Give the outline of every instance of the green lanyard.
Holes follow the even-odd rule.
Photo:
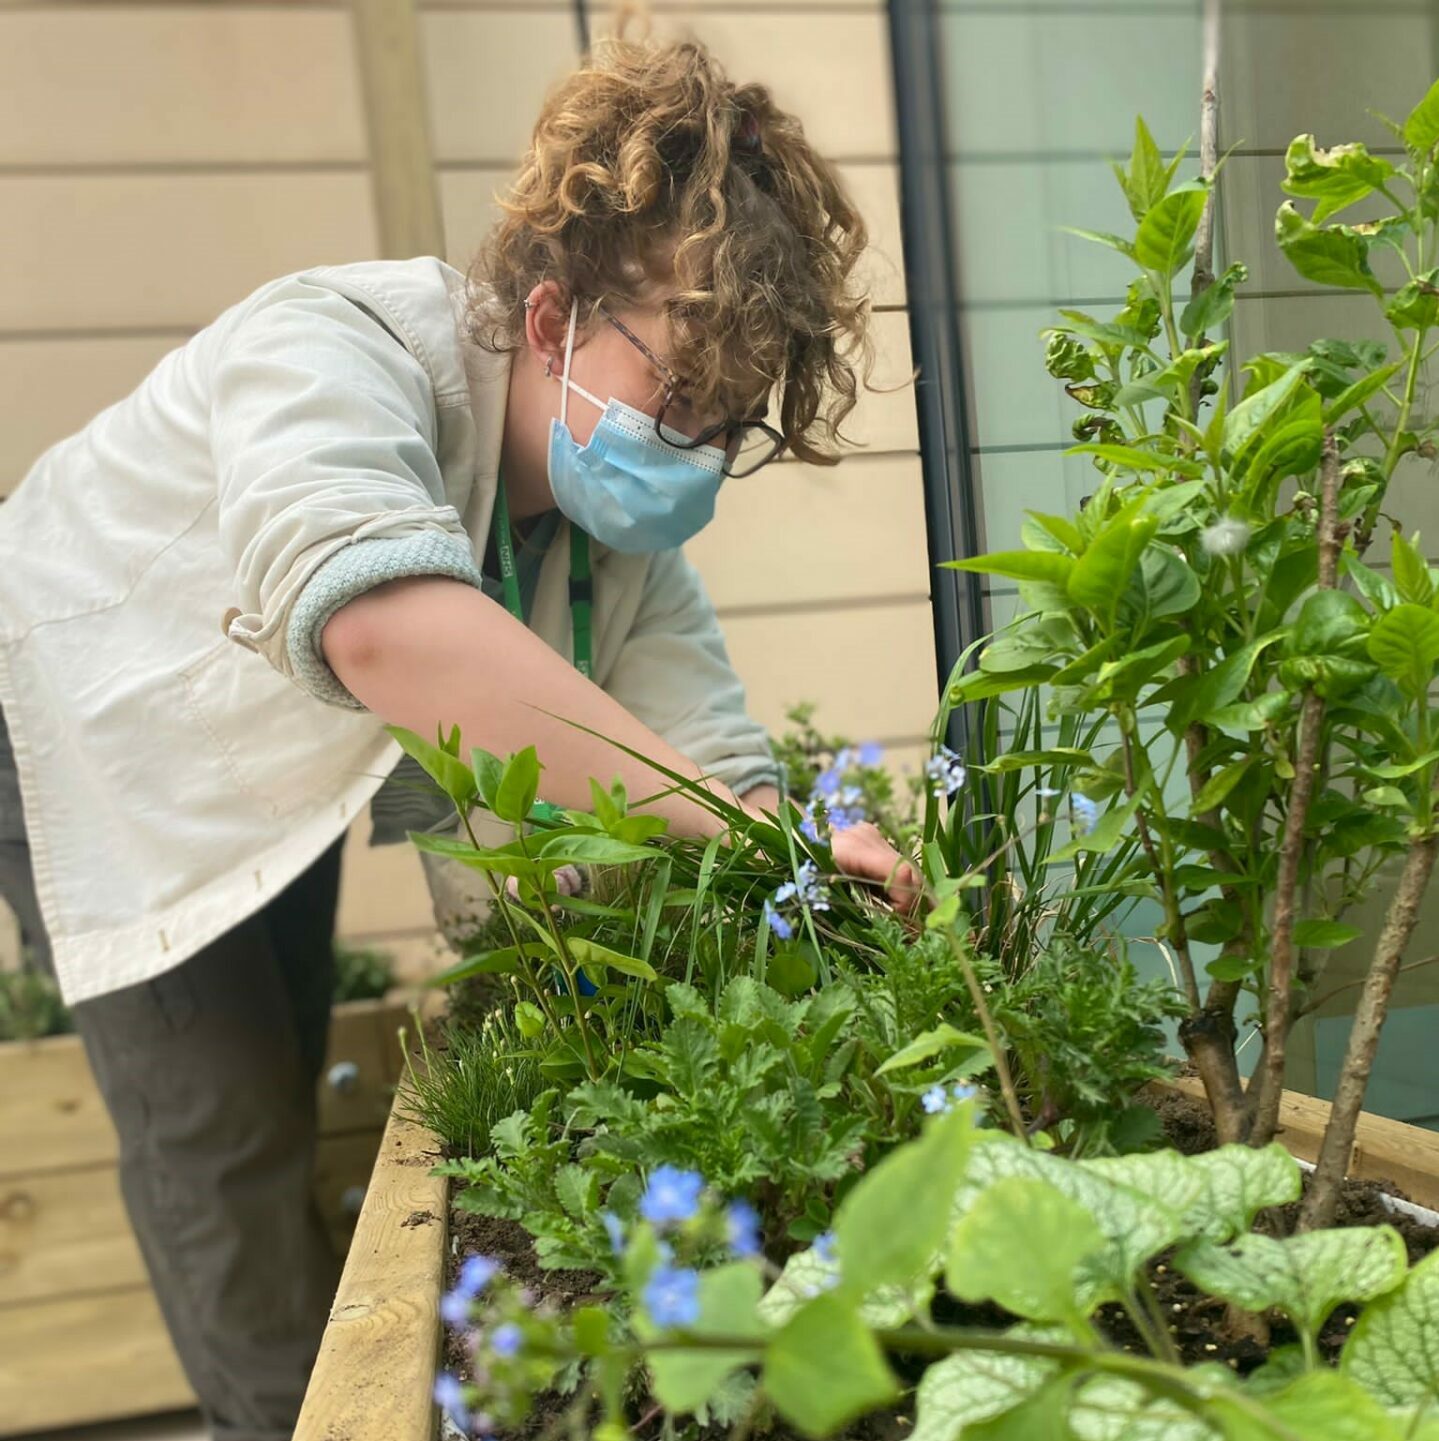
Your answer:
[[[571,523],[570,528],[570,568],[569,595],[572,621],[574,665],[581,675],[590,679],[592,670],[592,619],[593,587],[590,565],[589,536]],[[497,488],[494,512],[494,529],[506,609],[522,624],[525,620],[514,554],[507,499],[502,479]]]

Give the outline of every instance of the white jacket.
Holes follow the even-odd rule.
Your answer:
[[[375,715],[360,709],[305,643],[336,603],[394,573],[448,573],[477,581],[494,498],[510,363],[462,338],[465,278],[434,257],[315,268],[267,283],[161,361],[136,390],[41,456],[0,514],[0,699],[14,746],[38,895],[65,997],[73,1003],[149,978],[179,963],[269,901],[347,828],[400,756]],[[594,547],[594,679],[691,759],[740,791],[775,778],[766,735],[748,716],[704,588],[678,551],[631,557]],[[569,656],[568,543],[563,532],[544,561],[530,628]]]

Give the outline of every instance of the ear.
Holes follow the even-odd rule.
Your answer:
[[[542,366],[548,366],[556,375],[562,371],[570,311],[570,296],[557,280],[546,280],[537,284],[526,299],[525,315],[527,343],[531,353]]]

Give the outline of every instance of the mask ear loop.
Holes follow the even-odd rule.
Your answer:
[[[568,322],[563,375],[561,379],[562,387],[560,422],[562,426],[567,426],[567,405],[570,386],[570,373],[577,318],[577,296],[572,298],[571,309]]]

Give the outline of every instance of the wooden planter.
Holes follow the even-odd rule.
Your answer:
[[[392,1113],[293,1441],[434,1441],[439,1418],[432,1397],[442,1339],[438,1305],[444,1287],[450,1183],[427,1173],[441,1152],[438,1140],[430,1133]],[[1360,1119],[1350,1174],[1357,1178],[1393,1181],[1420,1205],[1439,1210],[1439,1134],[1364,1112]],[[1282,1141],[1299,1160],[1314,1160],[1330,1110],[1329,1102],[1285,1091],[1281,1107]],[[1181,1080],[1158,1086],[1204,1100],[1198,1080]]]
[[[1355,1179],[1392,1182],[1420,1206],[1439,1211],[1439,1133],[1365,1112],[1359,1118],[1347,1175]],[[1281,1098],[1279,1139],[1298,1160],[1316,1162],[1331,1109],[1329,1102],[1287,1090]],[[1206,1097],[1198,1078],[1185,1078],[1158,1083],[1156,1088],[1181,1093],[1204,1104]]]
[[[0,1436],[187,1407],[195,1401],[171,1346],[122,1204],[116,1165],[116,1139],[78,1037],[62,1036],[36,1042],[0,1044]],[[344,1091],[322,1082],[316,1195],[339,1252],[347,1246],[359,1192],[368,1180],[401,1064],[397,1033],[406,1016],[402,1006],[388,1001],[361,1001],[335,1008],[327,1067],[348,1060],[355,1068]]]
[[[436,1136],[391,1111],[293,1441],[432,1441],[438,1418],[432,1399],[442,1336],[438,1305],[443,1291],[448,1230],[449,1182],[429,1174],[441,1151]]]

